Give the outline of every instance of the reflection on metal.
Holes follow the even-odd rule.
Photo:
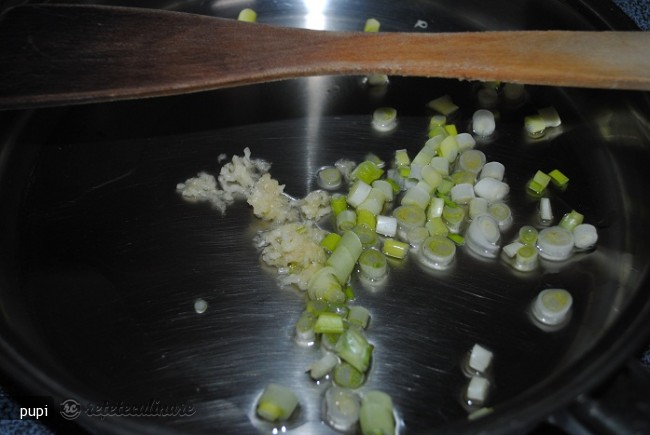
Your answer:
[[[324,12],[328,2],[328,0],[303,0],[304,5],[307,10],[305,17],[305,28],[315,30],[327,30],[327,24],[325,14]]]

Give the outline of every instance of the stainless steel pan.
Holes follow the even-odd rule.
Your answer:
[[[273,164],[271,173],[297,198],[316,188],[316,169],[344,157],[359,161],[369,150],[387,159],[396,148],[420,149],[426,131],[425,102],[447,93],[463,108],[456,124],[464,130],[476,104],[477,84],[443,80],[392,78],[384,94],[371,91],[361,77],[318,77],[179,97],[1,114],[0,194],[3,201],[2,243],[0,364],[9,378],[28,393],[53,397],[56,404],[72,398],[82,404],[159,402],[192,405],[193,416],[157,418],[79,416],[74,422],[93,432],[207,432],[252,433],[271,430],[254,418],[254,402],[266,382],[291,384],[300,397],[301,411],[286,426],[298,433],[333,433],[322,421],[320,400],[327,385],[316,385],[304,372],[319,352],[296,346],[290,335],[304,303],[299,291],[279,287],[272,272],[261,265],[251,238],[264,227],[243,203],[236,203],[223,217],[207,205],[186,203],[175,191],[175,185],[202,170],[218,172],[217,155],[241,154],[244,147]],[[650,134],[648,94],[639,93],[527,87],[527,101],[519,108],[501,107],[496,140],[482,146],[489,159],[503,161],[512,190],[508,200],[519,222],[531,219],[535,206],[521,186],[538,169],[561,168],[572,175],[569,190],[553,193],[557,215],[576,207],[600,230],[597,250],[524,276],[496,262],[483,261],[461,252],[454,268],[444,274],[427,273],[410,260],[391,269],[390,282],[376,290],[357,285],[358,300],[373,312],[369,338],[376,346],[371,373],[362,390],[380,388],[392,394],[402,433],[493,433],[526,431],[605,381],[648,337],[648,199]],[[129,1],[103,3],[176,9],[235,18],[240,8],[254,7],[261,23],[341,30],[361,29],[367,17],[379,18],[385,31],[455,31],[485,29],[626,29],[632,25],[607,2],[512,2],[378,1],[143,2]],[[467,381],[461,369],[462,359],[475,342],[495,351],[491,404],[494,413],[470,422],[461,395]],[[567,328],[545,333],[531,322],[527,310],[538,291],[550,286],[570,289],[575,308]],[[522,117],[547,104],[558,108],[564,125],[548,138],[532,142],[523,133]],[[378,134],[369,127],[370,113],[384,104],[398,108],[399,128],[391,134]],[[197,315],[192,304],[199,297],[209,302],[207,312]]]

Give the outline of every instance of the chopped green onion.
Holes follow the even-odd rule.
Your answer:
[[[452,99],[449,95],[445,95],[430,101],[426,106],[430,108],[443,115],[448,117],[450,115],[458,111],[459,107],[453,103]]]
[[[366,210],[370,212],[374,215],[378,215],[383,209],[385,197],[381,190],[372,187],[368,195],[364,201],[357,207],[357,210]]]
[[[468,402],[474,405],[481,404],[485,402],[487,398],[488,391],[490,383],[486,378],[479,376],[472,376],[470,380],[469,384],[467,388],[466,395]]]
[[[254,10],[249,8],[245,8],[240,11],[238,16],[238,20],[240,21],[254,23],[257,21],[257,14]]]
[[[551,177],[542,171],[538,170],[532,179],[528,184],[528,190],[537,195],[541,195],[547,187],[549,182],[551,181]]]
[[[317,175],[318,177],[318,183],[321,188],[332,190],[337,189],[341,186],[342,180],[342,175],[339,170],[335,167],[326,167],[319,170]]]
[[[351,230],[356,233],[360,240],[364,249],[371,248],[377,246],[379,240],[376,231],[364,225],[357,225]]]
[[[395,152],[395,165],[398,167],[406,166],[410,165],[410,159],[409,157],[406,149],[400,149]]]
[[[334,233],[329,233],[328,235],[324,237],[320,244],[320,246],[330,252],[333,252],[337,246],[341,238],[340,234]]]
[[[295,325],[296,340],[299,344],[303,344],[308,345],[314,342],[315,338],[315,333],[314,326],[316,321],[316,317],[310,312],[306,310],[301,315]]]
[[[310,279],[307,286],[307,291],[308,295],[311,300],[323,300],[329,303],[339,303],[344,302],[345,296],[342,290],[341,285],[336,275],[336,269],[328,265],[330,267],[325,267],[317,271]],[[337,256],[332,264],[336,264],[340,261]],[[338,247],[334,252],[340,251]]]
[[[537,246],[540,252],[540,256],[545,259],[559,261],[563,260],[569,257],[574,246],[574,239],[572,233],[564,227],[558,226],[553,226],[540,231],[538,235]]]
[[[340,315],[330,312],[322,312],[318,317],[314,325],[314,332],[319,334],[324,333],[329,333],[338,334],[342,333],[345,329],[343,320]]]
[[[361,180],[357,180],[352,186],[349,190],[346,200],[347,200],[347,203],[356,208],[367,198],[371,191],[372,187],[368,184]]]
[[[389,107],[380,107],[373,112],[372,126],[376,129],[382,131],[388,131],[393,129],[396,127],[397,123],[396,119],[397,113],[396,109]]]
[[[552,211],[551,203],[549,198],[545,197],[540,198],[539,209],[539,214],[540,220],[542,224],[550,224],[554,217]]]
[[[392,435],[396,434],[395,421],[393,414],[393,405],[390,396],[383,392],[376,390],[372,390],[363,395],[360,412],[360,419],[361,431],[363,435]]]
[[[566,319],[572,305],[572,297],[570,293],[563,289],[546,289],[539,293],[533,305],[532,312],[534,317],[541,322],[547,325],[559,325]]]
[[[429,130],[435,127],[441,127],[445,125],[447,121],[447,120],[446,116],[442,115],[433,115],[430,119],[429,126]]]
[[[490,87],[484,87],[477,91],[478,106],[482,108],[487,109],[495,108],[498,103],[498,93],[496,88]]]
[[[347,285],[344,290],[346,301],[354,301],[356,298],[356,296],[353,289],[351,285]]]
[[[460,170],[468,172],[474,174],[478,174],[486,162],[486,157],[483,152],[478,150],[471,149],[461,153],[459,157],[458,163]]]
[[[345,195],[340,194],[336,193],[330,197],[330,206],[335,216],[338,216],[339,213],[347,209],[347,200]]]
[[[466,183],[470,184],[474,184],[476,177],[476,175],[470,172],[462,171],[456,171],[449,177],[454,184],[454,185]]]
[[[363,160],[372,162],[379,168],[384,168],[385,166],[385,162],[378,157],[378,156],[373,153],[368,153]]]
[[[354,328],[348,328],[341,336],[337,342],[334,349],[338,356],[360,372],[364,373],[369,369],[373,347],[366,339],[362,333]]]
[[[429,235],[428,230],[424,227],[416,227],[409,229],[406,233],[406,241],[413,247],[417,249],[420,245]]]
[[[376,223],[377,219],[375,215],[370,211],[366,209],[357,209],[357,226],[363,226],[370,229],[374,231],[376,228]]]
[[[481,170],[480,179],[487,177],[493,178],[497,180],[502,181],[504,176],[505,170],[505,166],[499,162],[493,161],[485,163]]]
[[[505,255],[510,258],[514,258],[516,255],[518,250],[525,245],[519,241],[516,241],[504,246],[503,246],[502,250]]]
[[[436,154],[436,149],[425,145],[421,149],[411,162],[411,166],[412,170],[415,165],[421,167],[427,165]],[[416,178],[418,177],[413,177]]]
[[[488,214],[494,218],[498,223],[500,231],[504,231],[509,228],[513,221],[512,213],[509,207],[505,203],[501,202],[496,202],[488,205]]]
[[[384,74],[370,74],[367,78],[367,83],[371,86],[384,86],[388,84],[389,80],[388,76]]]
[[[351,306],[347,316],[348,323],[352,325],[356,325],[362,328],[367,328],[370,318],[370,312],[366,308],[361,306],[355,305],[356,306]]]
[[[372,161],[363,161],[353,170],[351,175],[353,179],[358,179],[370,185],[374,181],[379,179],[383,175],[384,171],[380,168]]]
[[[309,299],[306,304],[306,311],[310,312],[313,316],[317,317],[321,313],[329,310],[329,304],[321,299]]]
[[[438,187],[442,181],[442,174],[434,168],[429,164],[421,168],[421,176],[422,180],[426,182],[433,190]]]
[[[345,433],[351,433],[359,420],[360,406],[360,400],[358,395],[348,389],[332,386],[325,392],[325,418],[328,424],[336,430]]]
[[[569,178],[563,173],[559,170],[558,169],[554,169],[548,174],[551,178],[551,180],[555,186],[559,187],[560,188],[565,188],[569,182]]]
[[[295,395],[289,388],[276,384],[268,384],[259,399],[256,409],[257,415],[264,419],[271,422],[280,420],[283,421],[289,419],[298,405],[298,401]]]
[[[469,203],[469,215],[470,219],[474,219],[479,216],[484,214],[488,214],[488,209],[489,205],[488,201],[484,198],[478,197],[474,197]]]
[[[497,221],[491,215],[480,215],[471,222],[466,233],[467,246],[474,252],[479,255],[490,258],[496,257],[499,249],[500,231]]]
[[[325,333],[321,335],[321,339],[320,342],[322,347],[326,350],[333,351],[341,336],[341,334]]]
[[[465,209],[461,207],[445,205],[443,208],[442,216],[441,216],[443,220],[449,229],[451,233],[456,233],[460,232],[462,226],[465,221],[466,215]]]
[[[371,18],[369,20],[368,18],[364,26],[364,32],[379,32],[380,28],[380,23],[377,19]]]
[[[453,124],[447,124],[443,127],[449,136],[457,136],[458,134],[458,132],[456,126]]]
[[[440,156],[436,156],[430,161],[429,165],[438,172],[444,177],[449,175],[449,161],[445,158]]]
[[[431,236],[424,241],[420,246],[419,257],[423,264],[434,269],[443,269],[449,266],[454,258],[456,251],[456,244],[448,238],[440,236]]]
[[[345,388],[355,389],[360,387],[363,383],[365,379],[364,373],[357,369],[349,363],[343,362],[338,364],[334,370],[333,375],[334,382],[338,385]]]
[[[472,131],[477,135],[481,137],[487,137],[491,136],[494,132],[496,127],[494,114],[489,110],[483,109],[479,109],[473,114],[472,121]]]
[[[387,273],[387,263],[385,255],[381,252],[374,249],[366,249],[361,254],[358,261],[361,273],[368,279],[371,281],[377,281],[383,279]]]
[[[347,231],[349,232],[344,233],[339,246],[348,250],[351,254],[355,262],[357,261],[363,249],[361,241],[356,233],[352,231]]]
[[[447,236],[455,245],[459,246],[463,246],[465,243],[465,239],[462,235],[458,234],[448,234],[448,236]]]
[[[530,271],[534,270],[537,266],[538,256],[538,250],[534,246],[528,245],[524,245],[518,249],[515,258],[514,266],[517,270],[524,271]]]
[[[598,234],[596,229],[593,225],[589,224],[578,224],[573,230],[575,245],[576,249],[589,249],[593,247],[597,242],[598,238]]]
[[[564,215],[560,221],[558,225],[572,232],[574,228],[583,223],[584,215],[583,215],[575,210],[572,211]]]
[[[385,198],[385,202],[389,202],[393,201],[394,197],[394,190],[393,186],[389,181],[385,180],[377,180],[372,183],[372,187],[382,192]]]
[[[351,231],[346,231],[339,244],[326,261],[327,265],[333,268],[333,273],[341,285],[347,283],[349,277],[354,268],[359,255],[360,254],[354,255],[344,244],[345,235],[352,233],[355,234]],[[358,236],[354,236],[359,240]]]
[[[451,179],[447,178],[443,178],[437,189],[437,192],[438,196],[443,196],[449,193],[455,184]]]
[[[546,127],[550,127],[552,128],[557,127],[561,125],[561,120],[559,115],[557,111],[553,106],[538,109],[538,114],[541,116],[545,123]]]
[[[456,135],[456,140],[458,144],[460,152],[468,151],[474,148],[476,144],[476,142],[472,135],[468,133],[460,133]]]
[[[323,356],[318,360],[312,363],[309,368],[310,377],[315,380],[321,379],[333,370],[339,362],[339,360],[337,356],[331,352],[325,352]]]
[[[529,115],[524,118],[524,124],[526,131],[530,137],[535,138],[539,138],[543,136],[546,128],[546,124],[542,116],[538,115]]]
[[[414,186],[407,190],[401,201],[402,206],[414,206],[422,210],[426,208],[430,201],[432,188],[425,181],[420,181]]]
[[[512,105],[518,104],[524,100],[525,96],[525,86],[521,84],[511,83],[506,83],[503,87],[503,94],[505,99]]]
[[[340,212],[336,217],[336,223],[337,231],[342,232],[348,231],[352,229],[356,225],[357,221],[357,215],[355,211],[346,209]]]
[[[494,409],[490,407],[483,407],[479,409],[468,414],[468,420],[473,420],[481,418],[487,415],[488,415],[494,411]]]
[[[400,192],[401,190],[401,188],[395,180],[391,178],[387,178],[385,181],[390,184],[393,190],[393,194],[396,194]]]
[[[459,151],[459,147],[457,142],[454,136],[447,136],[440,144],[440,156],[446,158],[450,163],[455,161],[458,155]]]
[[[522,244],[529,245],[535,245],[536,241],[537,241],[538,233],[537,229],[529,225],[526,225],[521,227],[518,233],[519,238],[518,239]]]
[[[469,183],[462,183],[454,185],[450,192],[452,201],[458,204],[468,204],[475,196],[473,184]]]
[[[426,220],[426,216],[423,208],[413,205],[403,205],[393,210],[393,216],[397,221],[398,229],[405,232],[409,229],[415,227],[423,226]]]
[[[445,237],[449,234],[449,230],[447,226],[439,215],[438,217],[434,217],[428,220],[425,226],[431,236],[440,236]]]
[[[428,208],[426,216],[428,220],[441,216],[445,203],[444,199],[436,196],[431,198]]]
[[[487,199],[489,202],[502,201],[509,192],[509,185],[499,180],[488,177],[480,179],[475,185],[474,189],[477,196]]]
[[[394,239],[386,239],[383,245],[382,252],[386,255],[393,258],[401,259],[405,258],[408,252],[409,246],[408,244]]]
[[[484,347],[476,343],[472,348],[468,362],[468,367],[472,370],[479,373],[485,373],[490,366],[492,362],[493,357],[493,353]]]
[[[394,237],[397,232],[397,225],[398,227],[397,219],[391,216],[385,216],[381,215],[377,217],[377,225],[375,231],[379,234],[389,237]]]
[[[428,130],[428,136],[431,140],[432,139],[439,137],[443,138],[448,136],[447,130],[442,126],[435,126]]]

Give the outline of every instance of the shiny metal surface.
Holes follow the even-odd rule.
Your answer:
[[[180,431],[270,433],[272,428],[254,418],[254,401],[268,381],[292,386],[301,401],[300,413],[286,425],[297,433],[334,433],[322,420],[320,400],[328,383],[315,384],[304,372],[320,352],[294,344],[291,330],[303,307],[303,295],[295,289],[278,287],[274,273],[261,265],[252,238],[266,226],[253,217],[247,205],[239,201],[222,216],[207,205],[186,203],[175,191],[175,185],[202,170],[218,173],[217,155],[241,154],[244,147],[273,163],[271,174],[286,186],[286,192],[298,198],[316,188],[315,170],[344,157],[359,161],[369,150],[388,160],[396,148],[418,151],[426,137],[426,101],[449,93],[462,108],[456,124],[465,131],[476,104],[476,84],[456,81],[393,78],[384,94],[368,88],[360,77],[318,77],[188,96],[12,114],[13,119],[25,119],[21,132],[4,140],[0,192],[7,213],[2,230],[2,297],[3,350],[12,345],[11,369],[33,388],[45,388],[57,398],[74,397],[86,404],[106,401],[188,403],[196,409],[194,416],[159,419],[100,419],[81,416],[80,423],[95,430]],[[619,360],[617,339],[629,338],[648,304],[645,282],[649,257],[646,192],[650,142],[647,94],[529,87],[527,103],[518,108],[501,107],[497,138],[478,147],[505,165],[515,223],[505,239],[535,215],[535,206],[522,187],[535,170],[559,168],[572,176],[568,191],[553,194],[556,216],[576,207],[600,230],[598,250],[563,263],[547,263],[531,274],[517,273],[499,261],[480,260],[461,249],[454,268],[443,273],[425,271],[410,258],[392,266],[388,283],[372,290],[355,281],[358,302],[373,312],[368,338],[376,346],[369,378],[361,391],[380,388],[392,394],[403,433],[428,433],[432,430],[475,433],[482,420],[465,426],[467,412],[460,395],[467,382],[461,370],[462,359],[475,342],[495,351],[491,404],[497,410],[485,425],[520,432],[592,384],[610,361]],[[358,29],[370,14],[381,20],[384,30],[438,31],[483,28],[599,28],[599,19],[578,6],[552,1],[541,12],[536,2],[518,2],[498,17],[473,2],[410,2],[408,10],[393,2],[256,2],[260,21],[315,28]],[[545,333],[531,322],[526,311],[537,293],[548,286],[568,288],[575,299],[571,323],[559,332]],[[523,135],[523,116],[552,103],[565,122],[557,134],[532,142]],[[248,3],[214,1],[156,5],[231,17]],[[396,131],[380,135],[370,127],[370,113],[381,104],[398,109],[399,125]],[[197,297],[208,302],[207,312],[199,314],[193,310]]]

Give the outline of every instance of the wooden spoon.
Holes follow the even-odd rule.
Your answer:
[[[131,8],[73,5],[36,5],[12,8],[0,19],[0,109],[10,109],[96,102],[187,93],[304,76],[341,74],[360,75],[375,73],[404,76],[440,77],[473,80],[494,80],[532,84],[641,90],[650,90],[650,32],[515,31],[464,33],[395,33],[333,32],[277,27],[177,12]]]

